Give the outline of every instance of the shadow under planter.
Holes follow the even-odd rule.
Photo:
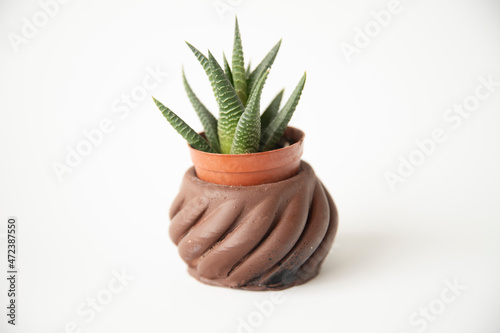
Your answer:
[[[198,280],[207,284],[226,287],[251,290],[279,290],[305,283],[317,275],[323,261],[331,248],[338,226],[338,215],[334,202],[326,189],[316,176],[311,166],[302,160],[298,174],[285,180],[254,186],[233,186],[213,184],[199,179],[195,173],[194,168],[190,168],[184,176],[179,194],[171,206],[170,215],[171,220],[170,237],[177,246],[181,257],[188,265],[188,272]]]

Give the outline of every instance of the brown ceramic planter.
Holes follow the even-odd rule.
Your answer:
[[[180,256],[188,265],[188,271],[193,277],[207,284],[226,287],[251,290],[280,290],[304,283],[316,276],[333,242],[338,227],[338,214],[333,201],[328,192],[316,176],[311,166],[300,160],[304,135],[300,130],[289,127],[284,135],[293,141],[289,147],[258,154],[207,156],[216,154],[199,154],[191,149],[195,166],[186,172],[179,193],[171,207],[170,237],[178,247]],[[233,162],[223,163],[217,171],[218,160]],[[275,154],[280,157],[271,157]]]

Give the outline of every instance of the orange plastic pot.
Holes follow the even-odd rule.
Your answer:
[[[301,130],[291,127],[286,128],[284,135],[289,141],[290,145],[286,147],[269,151],[249,154],[220,154],[208,153],[197,150],[189,146],[192,161],[194,165],[197,177],[207,182],[223,185],[242,186],[250,186],[276,182],[290,178],[298,173],[300,165],[300,161],[303,151],[303,142],[305,135]]]

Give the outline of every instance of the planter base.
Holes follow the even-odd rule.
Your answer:
[[[315,277],[333,242],[338,226],[338,214],[332,198],[316,176],[311,166],[302,160],[299,173],[291,178],[279,182],[254,186],[229,186],[212,184],[198,179],[193,168],[188,169],[184,177],[180,191],[170,210],[170,237],[178,247],[180,255],[187,264],[189,273],[201,282],[212,285],[249,290],[279,290],[302,284]]]

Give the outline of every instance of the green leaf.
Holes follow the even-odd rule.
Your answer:
[[[232,72],[235,91],[236,91],[243,105],[246,105],[248,95],[247,92],[247,85],[244,64],[244,59],[241,39],[238,22],[236,18],[235,23],[235,29],[233,50],[232,57]]]
[[[247,90],[250,94],[255,84],[259,79],[262,74],[266,69],[271,67],[274,61],[279,50],[281,43],[281,39],[269,52],[261,62],[252,72],[248,77],[247,86]]]
[[[218,131],[220,150],[223,153],[229,153],[231,148],[235,128],[239,119],[244,110],[244,107],[234,89],[233,85],[213,56],[209,51],[209,58],[204,55],[197,49],[189,43],[187,41],[186,43],[199,61],[208,76],[216,99],[219,105],[219,112]],[[220,96],[231,92],[231,89],[234,93],[234,95],[239,103],[233,100],[227,100],[227,96],[224,96],[221,100]],[[212,75],[212,65],[217,69],[217,75]],[[226,92],[221,91],[222,87],[226,85],[227,82],[230,87],[226,87]],[[213,64],[209,61],[211,57],[213,60]]]
[[[190,43],[186,42],[186,43],[200,63],[208,76],[210,76],[210,68],[208,58],[202,53],[192,45]]]
[[[217,131],[217,120],[212,114],[201,102],[197,97],[191,88],[187,80],[183,68],[182,73],[184,85],[186,92],[204,128],[206,138],[208,139],[209,144],[213,147],[216,152],[220,152],[220,148]]]
[[[160,102],[153,97],[155,103],[164,116],[169,122],[176,131],[194,148],[202,151],[211,153],[215,153],[214,149],[206,142],[204,138],[195,131],[186,123],[172,111],[166,107]]]
[[[273,150],[279,141],[283,134],[293,114],[300,99],[302,91],[304,87],[306,79],[306,72],[303,76],[281,111],[277,115],[266,128],[262,134],[261,143],[262,147],[262,151]]]
[[[240,118],[236,129],[233,144],[231,150],[231,154],[237,154],[254,153],[258,151],[259,149],[261,130],[260,117],[260,100],[263,88],[269,72],[269,68],[257,83],[250,97],[244,112]]]
[[[248,83],[248,79],[251,73],[251,61],[249,61],[247,67],[247,68],[245,72],[245,76],[247,80],[247,85]]]
[[[192,45],[190,43],[186,42],[186,43],[200,63],[205,71],[210,81],[210,82],[215,95],[216,93],[216,88],[215,83],[212,79],[211,72],[211,68],[209,64],[209,59],[202,53]]]
[[[230,153],[236,127],[240,118],[244,111],[244,107],[236,92],[221,67],[209,51],[209,63],[211,70],[210,78],[219,107],[218,131],[220,147],[222,153],[226,154]]]
[[[270,123],[278,113],[282,98],[284,91],[285,90],[281,90],[262,114],[260,118],[261,122],[261,131],[265,130],[265,129]]]
[[[234,86],[234,84],[231,69],[226,57],[224,53],[223,54],[224,66],[224,70],[227,77],[233,86]]]

